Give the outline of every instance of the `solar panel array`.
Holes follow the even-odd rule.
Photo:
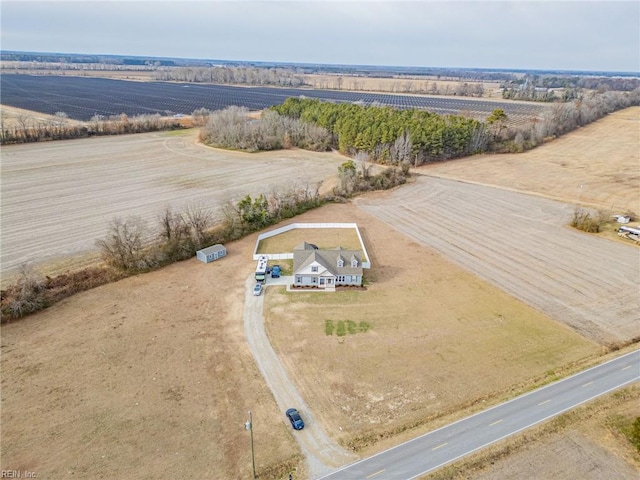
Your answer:
[[[201,107],[212,111],[234,106],[245,107],[250,110],[259,110],[283,103],[287,98],[302,96],[337,102],[361,102],[367,105],[376,103],[402,109],[414,108],[427,110],[439,114],[456,114],[465,111],[478,118],[484,118],[497,108],[502,108],[513,123],[518,123],[539,115],[546,106],[542,104],[431,96],[407,95],[293,88],[254,87],[164,82],[142,82],[71,76],[35,76],[19,74],[0,75],[0,101],[4,105],[50,114],[63,112],[73,119],[87,121],[96,115],[107,116],[125,114],[132,116],[143,114],[175,115],[180,114],[188,115]]]

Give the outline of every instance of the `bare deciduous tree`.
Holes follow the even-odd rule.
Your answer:
[[[169,242],[178,241],[184,238],[189,232],[189,228],[185,223],[181,215],[174,213],[168,205],[159,217],[160,231],[160,238]]]
[[[129,217],[125,222],[120,218],[116,218],[112,221],[106,238],[99,240],[96,242],[102,253],[105,262],[112,266],[122,270],[134,270],[140,267],[139,263],[145,239],[148,232],[145,222],[140,217]]]
[[[201,127],[205,125],[211,112],[205,108],[201,108],[193,111],[192,114],[193,122],[194,126]]]
[[[406,163],[411,164],[413,155],[413,146],[409,132],[406,131],[396,139],[390,150],[390,154],[392,163],[397,164]]]
[[[199,248],[203,246],[202,244],[205,237],[205,233],[208,228],[210,228],[212,220],[212,215],[211,211],[201,204],[195,203],[190,203],[183,209],[182,219],[184,223],[189,229],[191,237],[196,247]]]

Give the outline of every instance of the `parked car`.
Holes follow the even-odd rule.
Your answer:
[[[274,265],[271,270],[271,277],[274,278],[279,278],[281,274],[281,269],[279,265]]]
[[[286,415],[295,430],[300,430],[304,428],[304,423],[297,409],[291,408],[286,411]]]
[[[263,287],[261,283],[257,283],[254,287],[253,291],[253,295],[256,296],[257,296],[261,295]]]

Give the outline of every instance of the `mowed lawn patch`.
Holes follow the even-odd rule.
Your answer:
[[[361,250],[362,247],[355,229],[351,228],[311,228],[307,229],[294,229],[275,236],[263,239],[258,243],[257,253],[286,253],[293,252],[294,248],[303,242],[307,242],[315,245],[322,249],[331,249],[339,247],[350,250]],[[363,258],[362,261],[368,261]]]
[[[370,283],[366,291],[341,291],[334,293],[308,293],[288,292],[282,287],[270,287],[265,298],[265,314],[269,338],[317,419],[323,422],[331,433],[350,446],[361,446],[358,438],[398,431],[436,415],[454,411],[477,400],[506,393],[514,387],[542,379],[553,370],[598,354],[597,345],[454,265],[442,257],[369,220],[366,224],[367,237],[372,239],[372,245],[366,245],[376,262],[368,273]],[[344,321],[345,335],[338,335],[337,325]],[[329,321],[337,328],[326,328]]]

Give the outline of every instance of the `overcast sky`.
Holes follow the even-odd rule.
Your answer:
[[[338,64],[539,69],[589,70],[640,72],[640,1],[435,1],[425,0],[409,2],[392,0],[382,1],[209,1],[187,0],[173,2],[116,0],[110,1],[11,1],[1,0],[1,50],[130,55],[237,60]]]

